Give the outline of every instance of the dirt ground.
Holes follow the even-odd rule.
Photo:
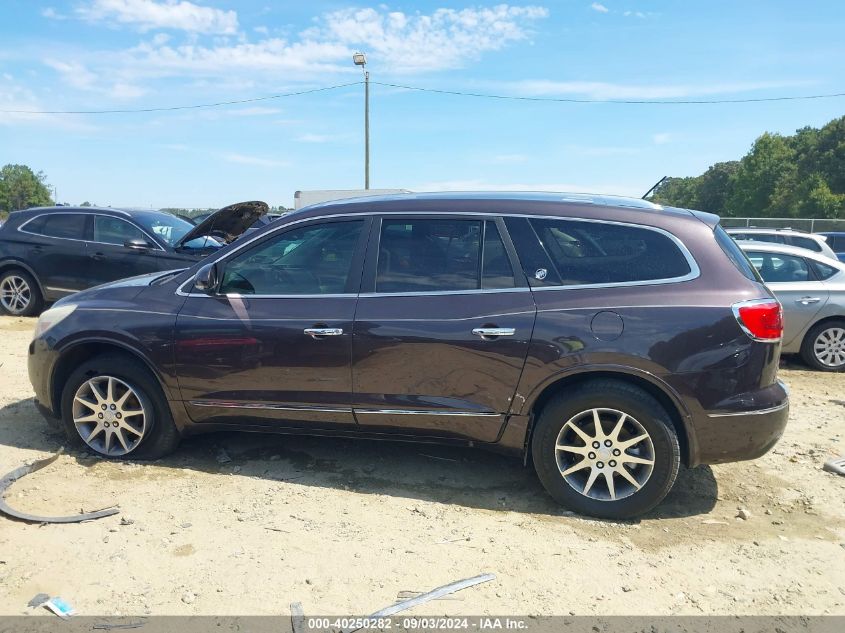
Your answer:
[[[148,465],[101,461],[79,451],[64,455],[55,464],[14,484],[6,498],[16,509],[43,514],[68,514],[120,504],[120,515],[82,524],[37,526],[0,518],[0,615],[29,613],[26,603],[38,592],[62,596],[84,615],[192,614],[287,614],[290,602],[301,601],[306,614],[368,614],[395,601],[399,592],[420,591],[485,572],[496,573],[496,580],[414,609],[414,615],[554,614],[641,615],[676,614],[845,614],[845,478],[821,471],[824,460],[845,453],[845,377],[809,371],[789,363],[780,373],[792,392],[792,415],[785,437],[768,456],[753,462],[683,470],[671,494],[658,509],[640,521],[614,523],[577,518],[549,500],[532,471],[506,458],[476,450],[380,442],[228,433],[188,439],[172,457]],[[35,411],[26,371],[26,350],[35,321],[0,316],[0,474],[53,452],[64,443]],[[739,508],[748,509],[748,519],[737,518]]]

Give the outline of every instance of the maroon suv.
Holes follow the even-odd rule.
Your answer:
[[[309,433],[461,443],[501,450],[532,461],[544,486],[555,499],[578,512],[605,517],[631,517],[653,508],[670,490],[680,466],[750,459],[766,453],[780,437],[788,416],[787,392],[777,379],[782,309],[714,215],[654,205],[643,200],[557,194],[499,194],[406,195],[365,198],[315,205],[284,217],[187,270],[138,277],[81,292],[62,300],[42,315],[29,351],[30,377],[43,413],[61,419],[69,437],[106,457],[156,458],[174,449],[184,434],[223,429]]]

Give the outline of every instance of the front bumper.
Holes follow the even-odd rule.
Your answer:
[[[50,386],[52,373],[58,354],[43,337],[35,339],[30,343],[28,353],[28,373],[35,395],[36,404],[47,411],[55,418],[58,407],[51,392]]]
[[[765,407],[748,410],[710,412],[695,421],[695,430],[698,447],[696,464],[713,464],[748,460],[757,458],[768,452],[775,445],[782,435],[786,426],[789,414],[788,392],[784,384],[779,381],[767,390],[770,400]]]

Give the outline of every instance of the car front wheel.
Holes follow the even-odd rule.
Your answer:
[[[99,455],[110,458],[122,458],[155,459],[167,454],[177,447],[180,437],[172,419],[169,407],[154,376],[138,360],[122,355],[104,355],[85,362],[70,375],[63,389],[61,405],[62,418],[67,436],[74,444],[83,444]]]
[[[632,385],[614,380],[598,380],[561,395],[548,402],[540,413],[532,439],[532,453],[536,471],[545,488],[555,500],[579,513],[603,518],[624,519],[640,515],[652,509],[666,496],[675,481],[680,463],[680,451],[676,432],[666,411],[651,395]]]

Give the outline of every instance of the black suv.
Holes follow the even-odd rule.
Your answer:
[[[767,452],[780,437],[788,416],[788,395],[777,377],[782,331],[781,308],[745,256],[712,215],[656,206],[641,200],[534,194],[430,194],[365,198],[312,206],[291,214],[220,250],[187,271],[143,276],[88,290],[64,299],[40,317],[29,351],[29,375],[42,412],[62,421],[70,439],[108,458],[155,458],[174,449],[183,435],[220,429],[325,434],[467,444],[508,452],[530,461],[553,498],[581,512],[608,517],[632,516],[655,506],[673,485],[679,466],[750,459]]]
[[[264,202],[249,202],[229,206],[215,213],[196,226],[181,218],[166,212],[83,207],[45,207],[13,212],[0,228],[0,313],[25,316],[37,314],[45,304],[86,288],[135,275],[186,267],[236,238],[268,210]]]

